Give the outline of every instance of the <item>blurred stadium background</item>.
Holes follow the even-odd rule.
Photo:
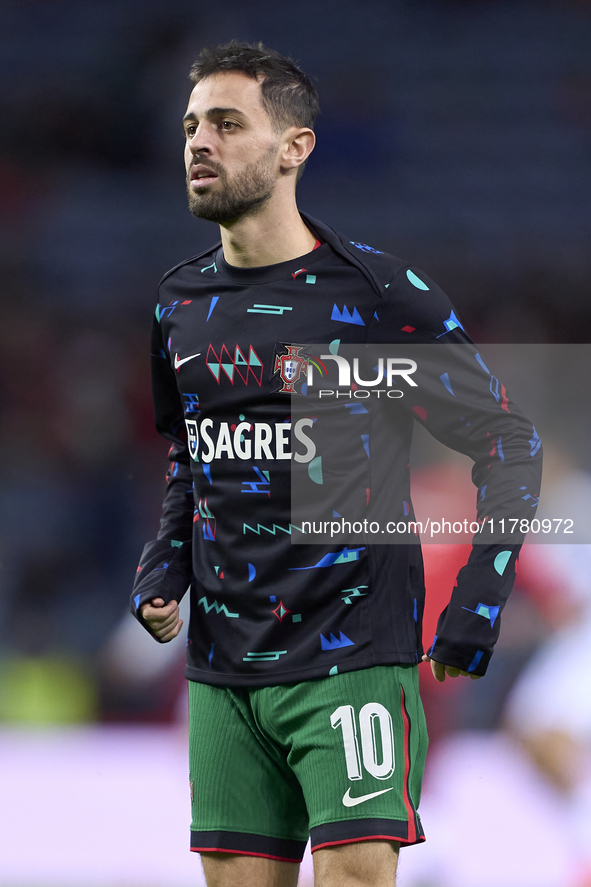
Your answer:
[[[261,40],[296,59],[316,80],[322,103],[317,148],[299,188],[300,207],[358,240],[403,256],[441,283],[476,341],[573,345],[591,342],[591,3],[587,0],[375,0],[296,3],[174,0],[4,0],[0,5],[0,286],[2,342],[0,368],[0,887],[181,887],[200,884],[199,860],[188,852],[188,802],[182,643],[160,649],[125,612],[142,543],[154,535],[163,488],[166,446],[153,431],[148,368],[149,331],[158,280],[169,267],[211,244],[216,232],[186,212],[180,121],[189,91],[187,70],[202,45],[230,39]],[[588,547],[531,546],[505,617],[503,635],[486,681],[434,685],[422,675],[433,746],[422,811],[428,842],[402,853],[400,887],[580,887],[591,884],[591,779],[591,696],[575,653],[591,643],[591,558]],[[566,399],[572,411],[555,422],[548,448],[549,494],[588,518],[591,469],[583,391],[590,363],[578,349],[578,379],[567,393],[546,377],[548,424]],[[418,447],[416,498],[475,495],[456,478],[457,459],[444,470]],[[449,592],[462,550],[429,545],[430,631],[438,601]],[[547,698],[527,689],[542,660],[554,655],[563,672]],[[578,714],[570,719],[546,701],[567,694]]]

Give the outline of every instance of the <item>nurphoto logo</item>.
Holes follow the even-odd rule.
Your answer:
[[[392,386],[404,383],[412,387],[418,387],[417,382],[411,378],[417,369],[417,362],[409,358],[397,357],[379,357],[372,371],[376,375],[371,378],[361,378],[360,360],[357,356],[351,361],[342,355],[330,353],[320,355],[319,360],[321,367],[320,372],[323,377],[327,371],[325,361],[335,361],[338,372],[337,388],[318,388],[318,398],[337,397],[364,399],[374,395],[379,398],[384,393],[386,397],[396,399],[404,396],[404,391]],[[319,369],[318,363],[309,360],[307,367],[307,376],[308,394],[315,383],[315,370]]]

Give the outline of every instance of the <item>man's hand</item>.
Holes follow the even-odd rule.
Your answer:
[[[165,643],[170,641],[176,637],[180,631],[183,623],[179,616],[179,607],[176,601],[171,601],[165,606],[163,598],[156,598],[142,605],[140,609],[140,614],[156,638],[161,643]]]
[[[471,674],[456,667],[445,665],[432,659],[426,654],[422,656],[422,661],[426,662],[430,662],[433,675],[437,681],[444,682],[447,675],[448,677],[455,678],[459,676],[459,675],[469,677],[472,679],[478,679],[483,676]]]

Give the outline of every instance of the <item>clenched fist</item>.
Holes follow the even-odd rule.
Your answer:
[[[473,680],[478,679],[482,676],[472,674],[453,666],[445,665],[432,659],[426,654],[421,658],[424,662],[428,661],[430,662],[433,675],[437,681],[444,682],[447,676],[455,678],[461,675],[472,679]]]
[[[165,643],[170,641],[176,637],[182,628],[183,623],[180,617],[178,603],[174,600],[165,605],[163,598],[156,598],[151,601],[146,603],[141,606],[140,611],[142,617],[149,627],[153,634],[160,643]]]

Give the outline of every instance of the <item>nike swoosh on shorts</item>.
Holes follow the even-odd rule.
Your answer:
[[[350,798],[350,787],[342,798],[343,806],[352,807],[392,790],[394,786],[382,790],[364,795],[357,798]]]

